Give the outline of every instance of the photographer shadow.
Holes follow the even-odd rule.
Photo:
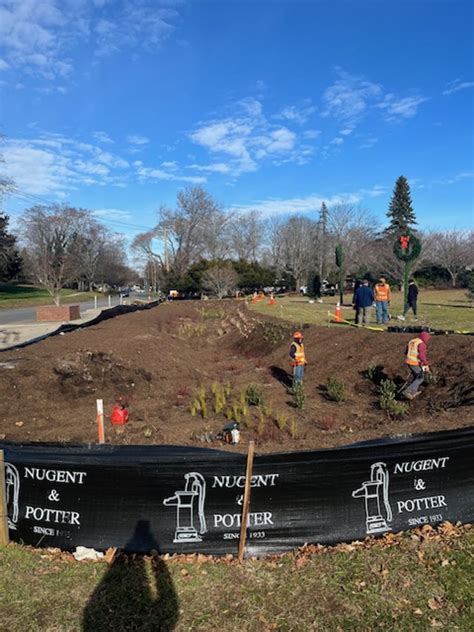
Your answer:
[[[120,552],[114,560],[106,574],[91,596],[83,612],[82,632],[112,632],[132,630],[163,632],[172,632],[177,624],[179,613],[179,603],[171,576],[165,563],[156,553],[147,559],[142,555],[127,555]],[[126,544],[125,550],[134,551],[140,550],[157,551],[159,547],[150,530],[150,522],[143,520],[137,522],[133,536]]]

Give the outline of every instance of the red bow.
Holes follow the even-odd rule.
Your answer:
[[[399,238],[400,242],[401,248],[403,251],[407,250],[410,239],[410,236],[402,236]]]

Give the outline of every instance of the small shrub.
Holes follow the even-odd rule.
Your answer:
[[[382,365],[370,365],[366,371],[366,375],[369,380],[376,384],[380,384],[383,379],[384,379],[385,375]]]
[[[193,417],[200,413],[202,418],[206,418],[208,414],[208,408],[206,400],[206,393],[205,388],[201,385],[196,391],[193,399],[190,405],[190,412]]]
[[[337,418],[333,415],[331,415],[327,414],[329,415],[325,415],[320,419],[319,423],[319,427],[323,430],[328,431],[332,429],[336,424],[337,422]]]
[[[297,439],[299,435],[299,430],[297,421],[293,419],[290,425],[290,435],[292,439]]]
[[[432,386],[439,384],[441,379],[441,375],[437,369],[430,369],[430,371],[429,372],[425,372],[424,377],[425,383],[429,385],[434,385]]]
[[[256,431],[258,436],[260,437],[264,434],[266,425],[266,419],[261,410],[259,412],[259,421],[257,425]]]
[[[397,389],[396,385],[393,380],[387,379],[382,381],[379,387],[379,406],[384,410],[392,417],[401,417],[407,413],[409,409],[409,404],[404,402],[397,401],[395,397]]]
[[[276,416],[276,423],[278,428],[282,431],[286,428],[288,421],[287,416],[282,413],[278,413]]]
[[[303,382],[297,382],[293,387],[292,391],[295,405],[298,409],[303,410],[305,402],[305,397],[304,386]]]
[[[225,412],[225,416],[228,421],[232,421],[233,419],[233,411],[231,407],[228,407]]]
[[[333,401],[337,402],[341,402],[345,401],[346,397],[345,390],[345,386],[344,382],[333,377],[329,377],[327,381],[326,386],[326,394],[327,398]]]
[[[203,324],[199,324],[195,325],[185,323],[187,324],[181,324],[178,328],[178,335],[184,337],[198,337],[204,335],[205,331],[205,327]]]
[[[222,308],[213,309],[215,308],[203,308],[199,310],[199,311],[203,320],[222,319],[225,315],[225,310]]]
[[[255,384],[249,384],[246,389],[245,393],[247,404],[255,406],[264,405],[264,400],[263,395],[260,388]]]
[[[233,418],[236,422],[240,424],[241,422],[242,417],[240,408],[238,404],[233,404],[232,409]]]

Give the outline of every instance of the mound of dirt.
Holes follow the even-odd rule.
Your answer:
[[[292,324],[252,313],[242,302],[181,302],[160,305],[152,310],[128,314],[20,349],[3,353],[0,365],[0,437],[20,441],[96,441],[95,398],[103,398],[107,417],[119,396],[130,401],[130,422],[124,427],[107,427],[107,441],[118,443],[168,443],[197,446],[211,441],[232,418],[241,422],[242,440],[238,447],[228,447],[216,440],[211,444],[218,448],[245,450],[249,440],[255,438],[260,452],[330,447],[383,436],[446,429],[472,424],[474,402],[472,336],[435,336],[430,343],[429,354],[433,373],[430,382],[402,415],[387,414],[379,405],[379,384],[382,379],[392,380],[399,388],[408,376],[403,356],[410,334],[375,332],[335,326],[328,328]],[[308,365],[305,377],[305,401],[303,410],[295,408],[293,396],[287,391],[291,383],[288,351],[294,327],[304,328]],[[330,378],[342,382],[343,400],[337,403],[328,397],[327,383]],[[245,404],[245,391],[253,383],[263,399],[259,407]]]

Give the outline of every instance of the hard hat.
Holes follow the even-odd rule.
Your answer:
[[[299,331],[296,331],[293,335],[294,338],[302,339],[304,338],[303,334]]]

